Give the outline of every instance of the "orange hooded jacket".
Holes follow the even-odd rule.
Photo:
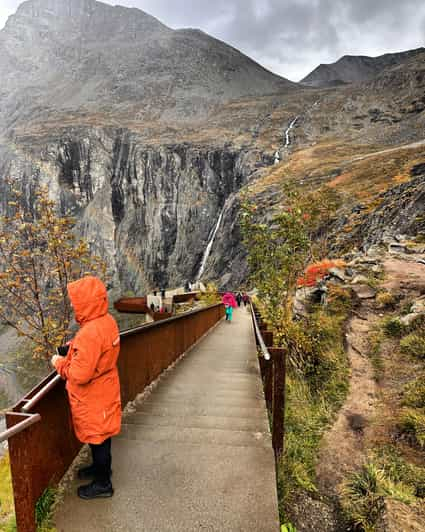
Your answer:
[[[114,319],[108,312],[107,292],[103,283],[95,277],[89,276],[68,284],[68,292],[80,329],[70,344],[67,356],[56,361],[55,367],[57,371],[66,382],[75,434],[82,443],[100,444],[106,439],[119,433],[121,428],[121,411],[120,386],[117,365],[120,339],[118,327]]]

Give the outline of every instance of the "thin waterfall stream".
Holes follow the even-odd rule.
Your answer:
[[[290,132],[295,126],[300,117],[298,116],[292,120],[287,128],[284,133],[284,137],[285,143],[282,149],[285,149],[289,147],[291,143]],[[281,162],[281,153],[278,149],[275,153],[274,158],[274,164],[277,164]]]
[[[224,214],[225,206],[224,206],[219,216],[217,223],[215,227],[211,232],[202,260],[200,268],[197,276],[196,281],[200,281],[203,274],[205,270],[214,242]]]
[[[290,132],[294,127],[299,118],[299,116],[297,116],[290,124],[288,128],[286,129],[285,134],[285,148],[290,146],[291,142],[290,137]]]

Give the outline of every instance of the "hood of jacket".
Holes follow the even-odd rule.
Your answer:
[[[108,303],[106,287],[101,280],[93,276],[88,276],[80,279],[67,285],[68,294],[72,304],[77,322],[81,325],[87,322],[106,315],[108,311]]]

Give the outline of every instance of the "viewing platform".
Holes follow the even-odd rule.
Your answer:
[[[131,404],[124,417],[121,434],[112,440],[113,498],[83,501],[76,496],[76,489],[81,483],[69,468],[81,447],[72,432],[64,383],[53,374],[20,401],[6,417],[9,430],[9,445],[19,532],[35,532],[34,513],[35,503],[47,487],[56,485],[67,471],[72,480],[67,483],[55,512],[54,523],[58,531],[69,532],[121,531],[178,532],[205,531],[230,532],[278,532],[279,526],[274,455],[250,309],[237,309],[232,323],[223,321],[224,307],[220,304],[122,332],[119,366],[123,404]]]

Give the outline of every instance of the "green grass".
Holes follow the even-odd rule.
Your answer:
[[[400,348],[401,352],[412,356],[421,359],[425,359],[425,338],[420,335],[415,333],[411,333],[403,338],[400,342]]]
[[[425,375],[422,375],[406,385],[403,390],[402,406],[405,406],[413,408],[425,408]]]
[[[377,383],[381,382],[383,378],[385,369],[383,360],[381,354],[382,344],[384,339],[382,331],[376,330],[370,333],[369,340],[369,347],[368,356],[371,362],[374,372],[374,378]]]
[[[347,314],[334,315],[331,307],[325,311],[316,312],[305,328],[313,339],[314,351],[314,364],[307,365],[306,373],[301,375],[295,371],[289,371],[287,386],[286,417],[285,424],[285,448],[278,472],[279,507],[281,522],[285,523],[290,515],[290,506],[294,496],[302,490],[311,494],[317,492],[315,472],[321,440],[324,433],[330,426],[347,395],[349,377],[347,357],[343,345],[344,324]],[[306,351],[312,347],[309,342]]]
[[[55,532],[51,522],[52,516],[52,509],[55,501],[56,495],[56,490],[52,488],[47,488],[43,494],[37,502],[35,510],[35,514],[37,527],[37,532]]]
[[[344,511],[349,520],[360,530],[367,532],[373,532],[378,521],[383,514],[385,505],[385,498],[389,497],[406,504],[410,504],[415,502],[414,491],[412,487],[401,482],[395,482],[380,465],[372,461],[364,465],[360,471],[352,474],[345,482],[342,491],[341,499],[341,504]]]
[[[399,430],[407,439],[410,443],[421,448],[421,449],[425,450],[425,409],[404,408],[398,420],[398,426]]]
[[[9,458],[7,454],[0,460],[0,532],[16,532],[16,523],[14,507],[13,494]],[[37,528],[37,532],[54,532],[55,530],[51,524],[51,513],[56,494],[54,489],[48,488],[40,498],[36,505],[35,516]]]
[[[394,445],[389,444],[373,451],[373,459],[385,473],[386,476],[393,482],[397,484],[402,483],[412,490],[415,496],[421,499],[425,498],[425,467],[420,467],[417,465],[410,463]]]
[[[399,318],[395,317],[386,317],[382,323],[382,328],[384,333],[387,337],[398,338],[402,337],[406,331],[406,327],[402,324]]]
[[[9,458],[7,454],[2,458],[0,460],[0,530],[6,532],[16,530],[16,526],[14,523],[14,505]]]

